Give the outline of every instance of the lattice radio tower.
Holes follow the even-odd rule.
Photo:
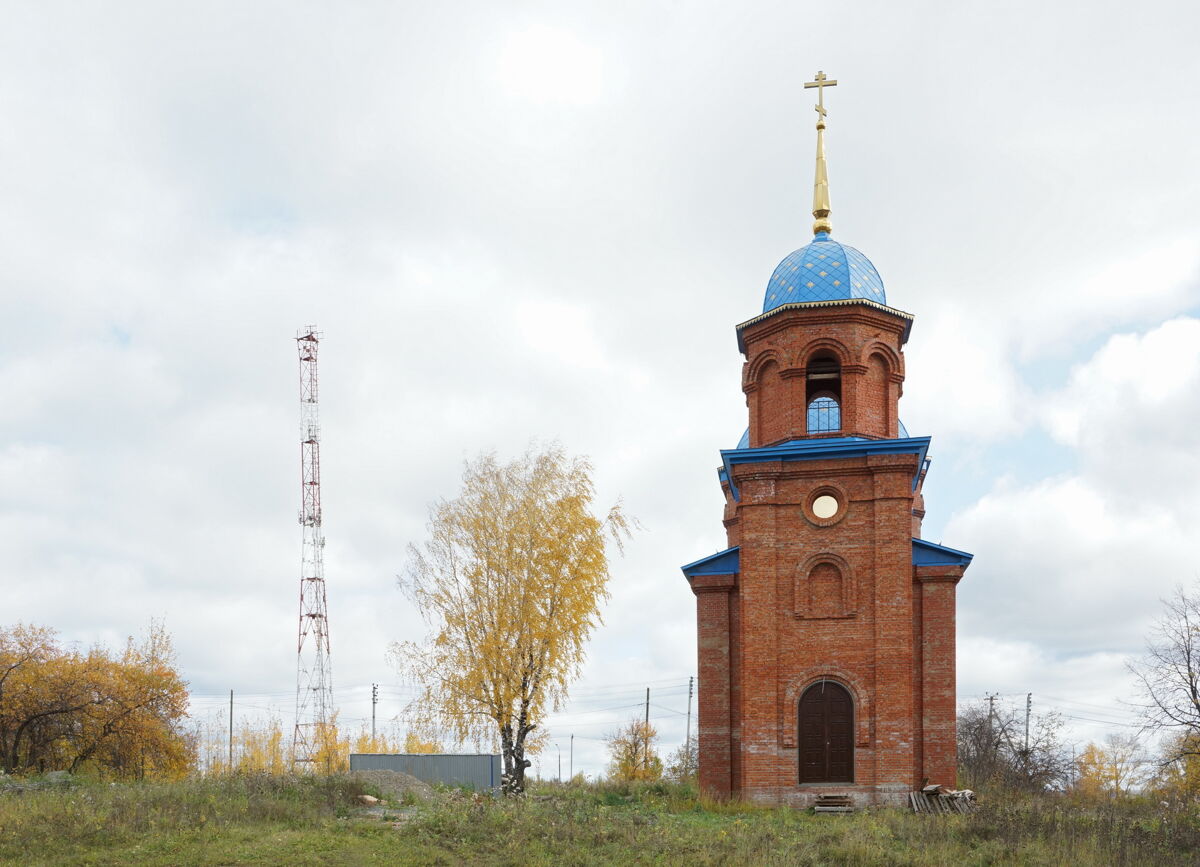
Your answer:
[[[299,519],[302,529],[302,545],[297,663],[296,719],[292,747],[292,759],[294,767],[314,769],[322,757],[322,746],[332,747],[329,728],[332,699],[329,629],[323,562],[323,539],[320,482],[320,431],[318,406],[318,351],[321,335],[313,325],[298,330],[296,338],[299,356],[301,409],[301,457],[302,503]],[[324,749],[324,758],[327,763],[332,760],[331,749]]]

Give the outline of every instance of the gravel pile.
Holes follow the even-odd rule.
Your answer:
[[[354,776],[376,788],[386,797],[400,798],[406,793],[411,792],[415,797],[425,800],[432,798],[434,794],[432,787],[426,783],[406,773],[392,770],[362,770],[353,772]]]

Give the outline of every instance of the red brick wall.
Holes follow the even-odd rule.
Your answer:
[[[876,438],[897,436],[897,406],[904,374],[901,342],[906,320],[873,308],[853,306],[787,310],[748,327],[743,334],[747,359],[743,369],[743,385],[750,414],[750,442],[751,448],[806,436],[806,364],[816,355],[833,355],[841,364],[842,432],[819,436],[862,436]]]
[[[797,702],[805,687],[823,678],[838,681],[848,688],[855,702],[854,784],[838,787],[871,802],[896,800],[927,777],[938,783],[954,784],[954,591],[961,569],[914,574],[911,539],[918,532],[924,501],[912,491],[918,457],[912,454],[736,465],[733,472],[741,501],[733,501],[726,484],[725,522],[730,545],[741,545],[739,575],[695,579],[699,640],[700,782],[710,794],[802,806],[821,789],[798,785]],[[816,354],[833,354],[841,363],[842,430],[827,436],[895,437],[903,372],[901,343],[905,320],[865,305],[785,311],[743,331],[747,357],[743,379],[749,413],[751,448],[805,436],[806,362]],[[845,506],[833,522],[814,519],[807,506],[819,488],[834,490]]]
[[[924,661],[921,684],[923,713],[922,717],[924,765],[921,775],[933,782],[954,786],[956,779],[956,703],[955,610],[956,584],[963,574],[962,568],[942,567],[921,567],[916,570],[922,607],[922,648]]]
[[[698,746],[700,754],[704,756],[699,769],[699,783],[703,790],[718,798],[728,797],[731,793],[730,688],[731,665],[730,654],[730,592],[734,585],[734,576],[699,576],[691,582],[697,599],[698,637],[698,674],[701,698],[698,703]]]

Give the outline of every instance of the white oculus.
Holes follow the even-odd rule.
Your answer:
[[[816,498],[813,502],[811,508],[814,515],[819,519],[823,520],[833,517],[839,509],[840,505],[837,499],[833,495],[825,494]]]

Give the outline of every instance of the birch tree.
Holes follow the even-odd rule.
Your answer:
[[[1103,746],[1092,743],[1087,744],[1076,761],[1076,772],[1075,790],[1081,794],[1092,798],[1104,796],[1115,798],[1125,796],[1146,783],[1150,776],[1148,767],[1151,763],[1145,757],[1140,743],[1133,735],[1109,734]]]
[[[1171,598],[1163,601],[1164,612],[1153,628],[1144,657],[1127,665],[1137,680],[1143,697],[1142,714],[1146,729],[1152,732],[1174,734],[1167,742],[1174,747],[1174,753],[1165,756],[1163,761],[1168,762],[1190,756],[1200,756],[1200,584],[1190,592],[1178,586]]]
[[[656,727],[634,716],[624,727],[606,737],[610,755],[609,778],[616,781],[659,780],[663,774],[663,763],[657,751],[658,733]]]
[[[408,570],[399,583],[421,612],[431,631],[424,642],[394,643],[393,653],[402,670],[418,685],[419,693],[408,709],[415,727],[427,733],[446,731],[460,742],[500,744],[509,792],[523,792],[527,753],[537,752],[545,714],[560,707],[570,683],[579,675],[587,638],[601,622],[601,605],[607,598],[609,542],[620,547],[632,527],[619,502],[599,518],[591,512],[595,493],[590,462],[583,457],[571,457],[557,443],[540,450],[532,447],[518,460],[503,464],[490,452],[466,463],[460,495],[431,506],[427,541],[409,548]]]

